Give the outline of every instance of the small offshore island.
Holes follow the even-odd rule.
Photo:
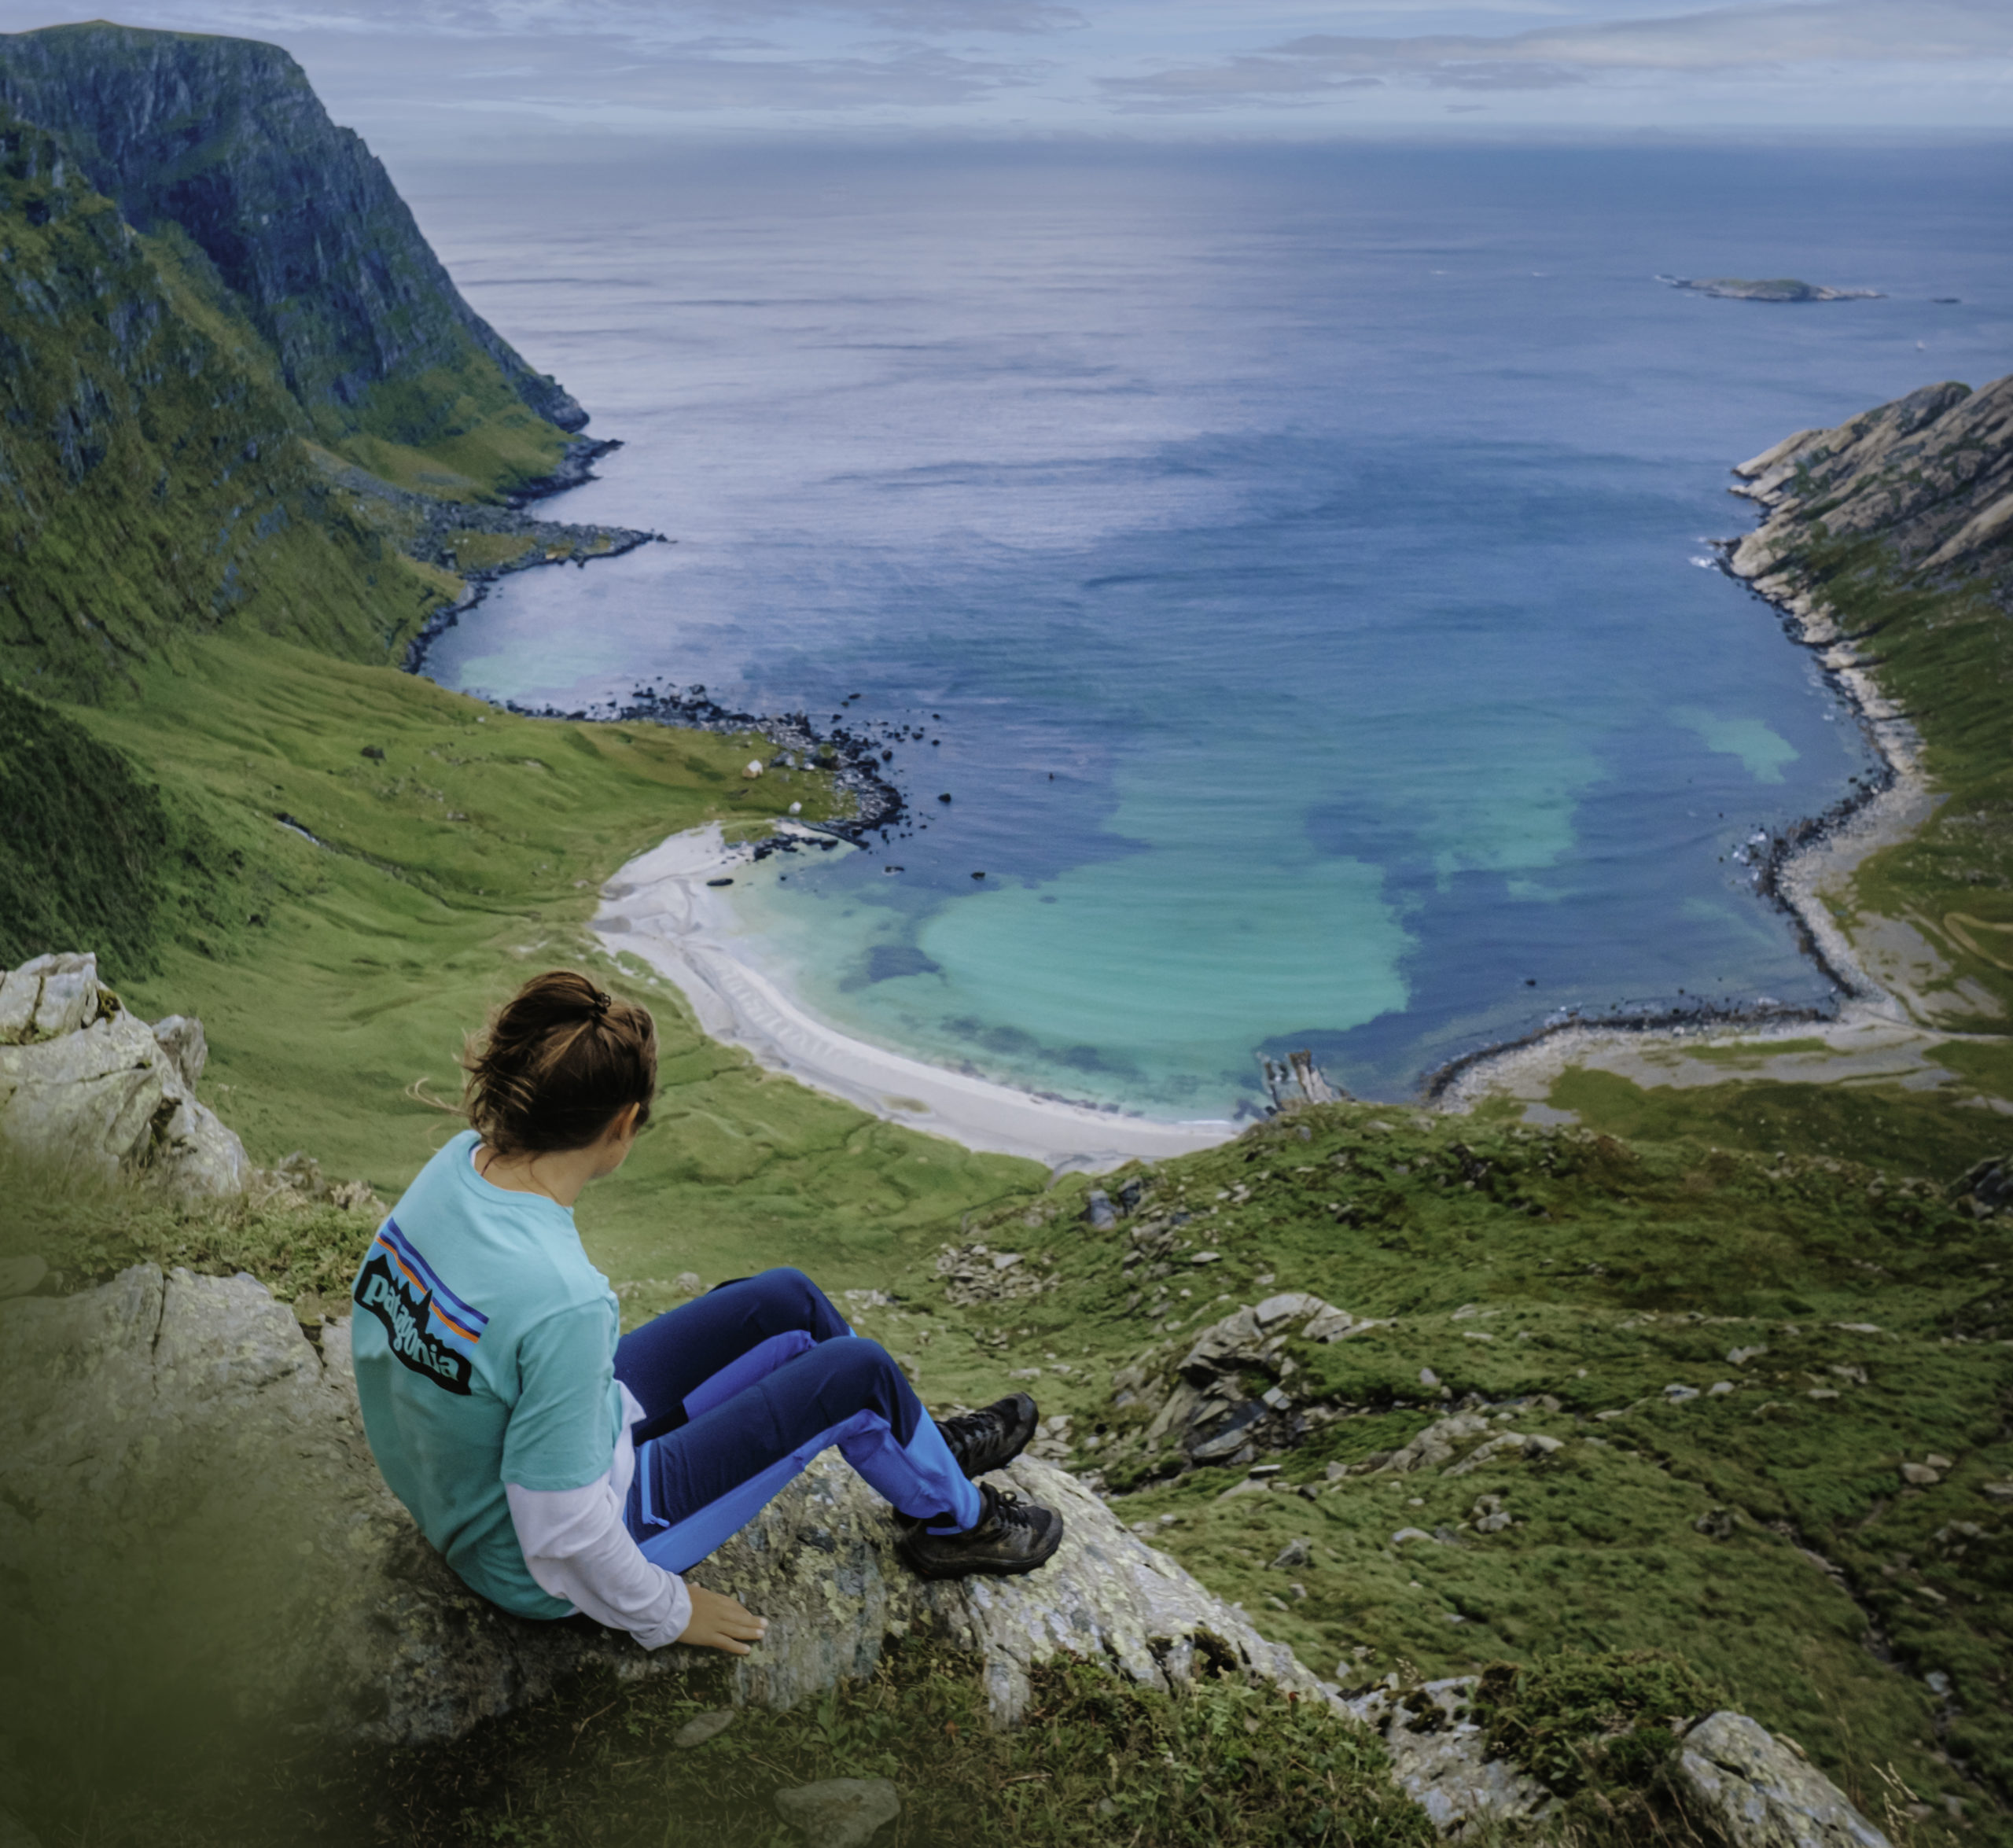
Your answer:
[[[652,535],[530,521],[513,503],[584,465],[582,409],[462,303],[381,167],[275,46],[98,24],[0,37],[0,352],[10,575],[0,599],[0,1841],[121,1848],[783,1840],[811,1789],[870,1787],[878,1815],[802,1839],[1029,1847],[1431,1848],[1440,1839],[1624,1848],[2013,1848],[2013,385],[1941,385],[1765,451],[1737,473],[1766,520],[1727,557],[1851,696],[1881,747],[1887,779],[1770,856],[1776,889],[1852,1005],[1781,1036],[1546,1040],[1554,1065],[1477,1083],[1459,1108],[1295,1099],[1232,1137],[1088,1176],[967,1146],[796,1082],[712,1035],[644,938],[685,944],[725,856],[820,844],[870,818],[874,787],[807,733],[695,705],[589,720],[500,709],[399,670],[433,624],[502,569],[604,558]],[[462,1033],[529,972],[569,961],[657,1014],[661,1049],[654,1127],[578,1222],[628,1324],[760,1266],[809,1269],[940,1408],[1029,1385],[1045,1417],[1015,1482],[1069,1511],[1054,1572],[995,1587],[922,1586],[895,1565],[886,1508],[841,1468],[814,1471],[697,1570],[775,1620],[746,1659],[506,1617],[462,1588],[390,1497],[365,1449],[349,1364],[349,1284],[385,1210],[443,1138]]]
[[[1731,278],[1695,279],[1659,275],[1657,279],[1674,288],[1724,299],[1773,303],[1800,303],[1885,298],[1882,292],[1868,289],[1832,287],[1792,278],[1755,280]]]

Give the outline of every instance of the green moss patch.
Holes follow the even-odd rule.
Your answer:
[[[2013,1121],[1964,1095],[1879,1082],[1823,1083],[1755,1079],[1695,1087],[1644,1086],[1616,1074],[1576,1066],[1552,1085],[1547,1099],[1555,1108],[1572,1111],[1583,1125],[1614,1136],[1667,1141],[1683,1137],[1745,1152],[1846,1158],[1899,1173],[1954,1179],[1981,1155],[2003,1144],[2013,1147]],[[1996,1099],[2013,1091],[2013,1043],[1977,1047],[1947,1042],[1934,1054]]]
[[[791,1714],[744,1709],[724,1732],[694,1748],[673,1743],[680,1728],[727,1700],[723,1673],[679,1691],[591,1679],[530,1714],[438,1750],[370,1753],[340,1765],[313,1759],[218,1780],[181,1814],[164,1817],[160,1799],[99,1802],[90,1815],[91,1839],[107,1844],[317,1840],[397,1843],[680,1844],[682,1848],[784,1848],[804,1839],[777,1817],[775,1791],[836,1777],[887,1778],[896,1785],[903,1813],[874,1837],[878,1847],[1151,1844],[1164,1848],[1430,1848],[1436,1839],[1423,1813],[1396,1790],[1376,1740],[1323,1710],[1218,1679],[1173,1699],[1080,1664],[1036,1669],[1027,1722],[1008,1733],[992,1729],[970,1659],[939,1648],[897,1647],[874,1675]]]
[[[1351,1106],[1296,1112],[1216,1150],[1106,1178],[1144,1189],[1134,1218],[1099,1234],[1081,1218],[1084,1181],[972,1220],[963,1232],[1056,1279],[1038,1296],[918,1312],[930,1284],[920,1268],[894,1288],[913,1301],[861,1312],[862,1330],[921,1352],[931,1390],[981,1403],[1032,1368],[1044,1412],[1068,1414],[1076,1467],[1102,1467],[1122,1518],[1344,1685],[1467,1673],[1558,1652],[1669,1651],[1763,1724],[1796,1738],[1870,1814],[1882,1814],[1886,1766],[1933,1802],[1957,1798],[1979,1839],[2004,1840],[2013,1778],[2013,1603],[2004,1571],[2012,1552],[2013,1225],[1959,1211],[1944,1181],[1830,1157],[1619,1138]],[[1308,1290],[1381,1326],[1327,1346],[1290,1340],[1293,1404],[1318,1415],[1291,1447],[1258,1455],[1277,1475],[1252,1479],[1242,1463],[1183,1471],[1172,1445],[1145,1442],[1146,1408],[1114,1407],[1115,1373],[1140,1364],[1163,1377],[1212,1320],[1283,1290]],[[1509,1450],[1459,1474],[1377,1467],[1426,1426],[1465,1407],[1496,1432],[1556,1440],[1555,1451]],[[1124,1265],[1132,1224],[1188,1213],[1164,1278]],[[1997,1144],[1990,1116],[1960,1113],[1985,1133],[1950,1145],[1971,1158]]]

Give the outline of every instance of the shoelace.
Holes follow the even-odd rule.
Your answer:
[[[1018,1496],[1011,1491],[996,1490],[986,1484],[981,1491],[989,1500],[985,1517],[995,1525],[1004,1528],[1030,1528],[1033,1525],[1031,1511],[1021,1504]]]
[[[988,1408],[948,1419],[939,1428],[951,1447],[974,1449],[997,1439],[1004,1434],[1006,1421],[1003,1415]]]

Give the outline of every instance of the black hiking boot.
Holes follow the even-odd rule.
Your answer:
[[[939,1430],[966,1477],[970,1480],[1004,1467],[1018,1456],[1035,1434],[1040,1420],[1036,1401],[1026,1393],[1014,1393],[978,1411],[937,1422]]]
[[[1021,1504],[1014,1494],[980,1484],[984,1511],[977,1524],[964,1533],[929,1534],[922,1522],[903,1519],[897,1549],[905,1565],[926,1579],[948,1579],[977,1575],[1007,1576],[1031,1572],[1046,1563],[1055,1552],[1063,1538],[1064,1524],[1060,1515],[1040,1504]]]

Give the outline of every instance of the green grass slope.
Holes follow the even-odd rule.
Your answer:
[[[863,1314],[864,1329],[917,1354],[932,1392],[977,1402],[1029,1377],[1047,1412],[1069,1415],[1076,1466],[1102,1466],[1126,1516],[1320,1672],[1360,1687],[1390,1672],[1452,1674],[1572,1647],[1675,1651],[1765,1724],[1789,1734],[1876,1816],[1890,1765],[1946,1820],[1945,1798],[1961,1806],[1965,1840],[2013,1841],[2013,1225],[1959,1212],[1942,1184],[1827,1158],[1760,1158],[1694,1143],[1630,1143],[1592,1134],[1337,1106],[1268,1122],[1227,1147],[1136,1172],[1149,1191],[1134,1218],[1099,1235],[1078,1213],[1081,1184],[973,1220],[965,1233],[1054,1280],[1041,1294],[952,1308],[927,1262],[891,1283],[897,1302]],[[1120,1404],[1117,1393],[1175,1365],[1204,1326],[1281,1290],[1309,1290],[1381,1327],[1330,1346],[1291,1342],[1285,1391],[1310,1428],[1255,1485],[1242,1465],[1183,1470],[1172,1446],[1145,1442],[1153,1395]],[[1562,1446],[1539,1461],[1514,1450],[1467,1474],[1368,1473],[1364,1465],[1461,1407]],[[1170,1228],[1168,1255],[1128,1265],[1138,1228]],[[1475,1525],[1494,1496],[1513,1519],[1498,1532]],[[1919,1485],[1900,1471],[1945,1459]]]
[[[100,948],[110,978],[142,1013],[199,1014],[212,1047],[204,1094],[266,1163],[304,1146],[330,1171],[395,1195],[455,1125],[406,1094],[416,1080],[452,1099],[462,1040],[529,974],[559,963],[591,966],[654,1010],[662,1035],[663,1102],[635,1159],[586,1213],[600,1261],[640,1303],[668,1304],[672,1280],[689,1268],[715,1282],[760,1262],[803,1262],[845,1287],[876,1283],[906,1235],[1040,1178],[1039,1168],[897,1128],[767,1072],[698,1032],[680,997],[648,970],[609,966],[587,930],[601,886],[625,860],[675,830],[719,817],[731,834],[761,833],[796,800],[811,819],[830,813],[834,792],[822,774],[777,770],[752,783],[739,775],[760,738],[516,716],[391,670],[341,662],[265,638],[233,635],[186,643],[181,664],[141,669],[134,699],[61,713],[19,700],[0,705],[64,737],[51,785],[72,792],[44,830],[89,856],[88,878],[72,857],[6,856],[15,892],[0,888],[0,931],[18,955],[51,948]],[[138,804],[154,926],[142,942],[52,934],[63,922],[83,931],[116,908],[117,853],[93,830],[104,791],[145,782],[157,792]]]
[[[320,437],[399,484],[462,498],[484,498],[549,473],[587,414],[553,379],[536,373],[463,301],[383,168],[357,135],[332,123],[298,64],[280,47],[241,39],[138,29],[98,21],[0,36],[0,105],[55,134],[88,181],[142,232],[179,234],[193,263],[259,337],[284,384]]]
[[[1850,930],[1857,918],[1899,919],[1920,933],[1930,948],[1919,985],[1938,1026],[2002,1037],[2013,1034],[2013,620],[1978,583],[1939,592],[1908,582],[1873,546],[1825,549],[1812,561],[1844,622],[1879,662],[1882,686],[1915,719],[1923,737],[1925,770],[1945,800],[1909,840],[1875,855],[1859,872],[1842,920]]]
[[[0,290],[8,304],[0,333],[0,676],[51,695],[100,698],[131,693],[136,672],[179,639],[237,625],[278,632],[333,655],[378,661],[418,626],[440,591],[332,497],[300,439],[307,421],[278,375],[269,352],[225,295],[188,263],[177,238],[136,234],[42,131],[0,123]]]

